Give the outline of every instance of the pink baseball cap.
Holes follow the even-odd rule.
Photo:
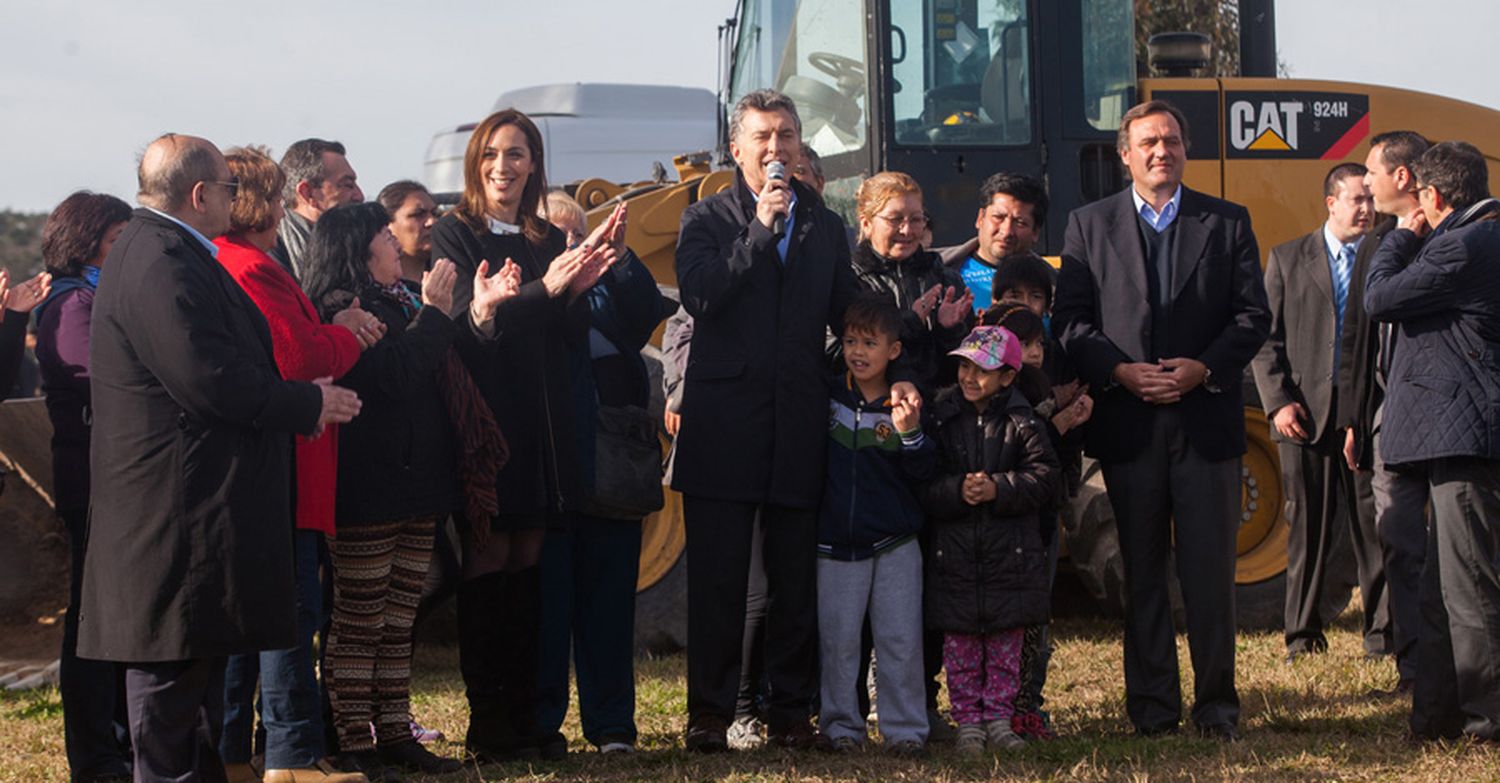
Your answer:
[[[975,328],[950,355],[966,358],[987,371],[994,371],[1006,366],[1019,371],[1023,362],[1023,352],[1018,338],[1011,331],[999,326],[981,326]]]

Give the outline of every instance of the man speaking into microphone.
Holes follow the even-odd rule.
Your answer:
[[[684,497],[688,583],[688,749],[703,752],[724,751],[739,682],[746,593],[754,521],[760,514],[769,601],[765,635],[765,666],[772,696],[767,723],[772,744],[797,749],[813,747],[819,739],[809,723],[810,701],[816,689],[816,516],[822,489],[828,408],[823,354],[826,327],[841,335],[844,310],[857,291],[843,223],[812,190],[786,176],[801,158],[800,122],[794,102],[778,92],[760,89],[741,98],[730,115],[729,146],[738,168],[733,188],[698,202],[684,212],[676,254],[676,271],[682,303],[696,323],[684,381],[673,485]],[[898,384],[893,394],[916,393],[910,384]]]

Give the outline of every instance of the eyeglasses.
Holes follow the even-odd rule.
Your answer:
[[[230,181],[205,181],[206,184],[212,184],[221,186],[227,188],[231,200],[237,198],[238,190],[240,186],[240,181],[238,177],[233,177]]]
[[[878,214],[875,216],[885,222],[893,228],[910,228],[916,230],[921,230],[927,226],[929,222],[929,218],[923,214],[900,216],[902,215],[890,215]]]

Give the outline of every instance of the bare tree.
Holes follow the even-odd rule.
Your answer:
[[[1230,77],[1239,75],[1239,0],[1134,0],[1137,62],[1144,64],[1148,62],[1146,47],[1148,39],[1155,33],[1181,31],[1196,32],[1208,35],[1214,46],[1209,66],[1200,75],[1208,77]]]

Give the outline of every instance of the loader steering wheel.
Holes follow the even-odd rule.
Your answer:
[[[827,52],[813,52],[808,55],[808,61],[812,66],[833,78],[842,91],[847,91],[845,84],[847,79],[852,85],[862,85],[865,77],[865,67],[863,63],[852,58]]]

